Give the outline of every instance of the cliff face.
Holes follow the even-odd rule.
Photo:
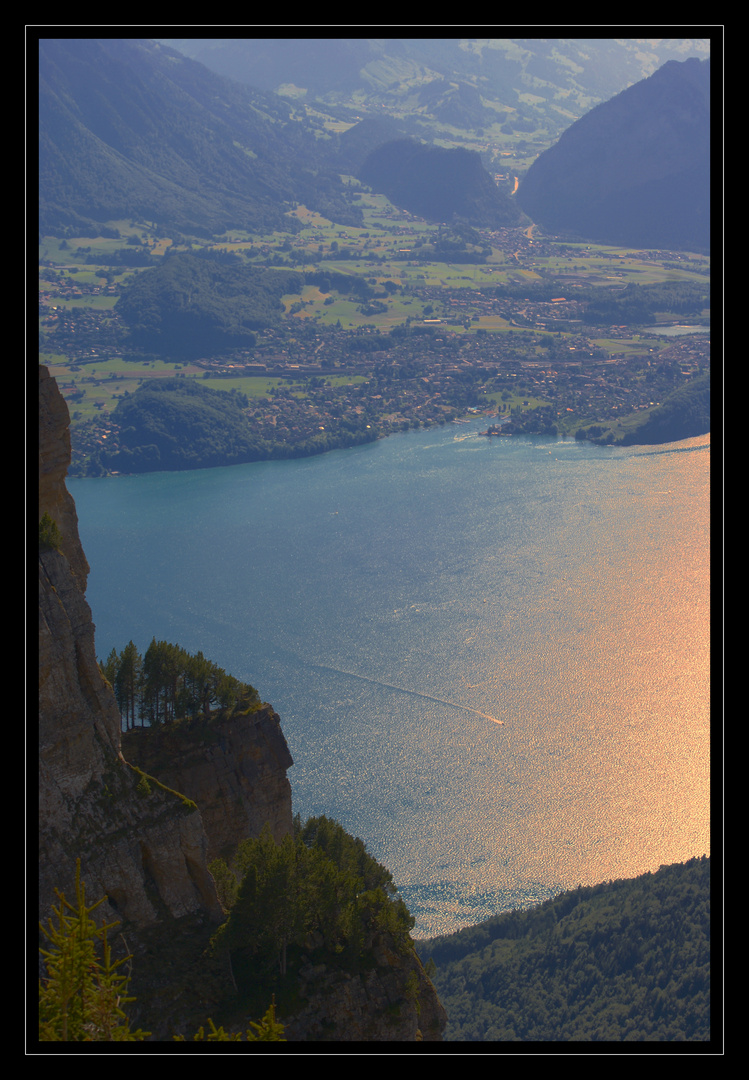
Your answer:
[[[109,917],[119,918],[136,927],[146,927],[164,919],[200,914],[213,921],[221,918],[221,908],[206,863],[207,842],[200,813],[188,807],[180,797],[154,785],[148,799],[136,792],[140,778],[125,762],[120,751],[120,717],[113,695],[100,673],[94,650],[94,625],[84,596],[88,567],[79,539],[74,503],[63,483],[70,457],[67,407],[46,368],[40,368],[39,517],[47,512],[58,525],[62,538],[60,548],[39,552],[39,714],[40,917],[47,918],[56,888],[72,893],[76,858],[80,858],[89,896],[109,895]]]
[[[229,991],[228,977],[204,956],[208,941],[223,913],[207,863],[208,841],[197,806],[153,780],[146,790],[139,775],[124,759],[120,750],[120,714],[111,689],[101,675],[95,654],[93,621],[84,593],[89,568],[80,544],[75,506],[63,482],[70,460],[69,415],[54,379],[41,366],[39,429],[39,518],[47,512],[59,527],[60,547],[39,551],[39,917],[45,924],[57,899],[55,889],[73,896],[77,858],[90,900],[108,897],[97,913],[109,922],[118,922],[125,936],[112,941],[115,954],[134,953],[131,989],[138,1000],[132,1018],[163,1039],[210,1014]],[[197,969],[206,972],[199,988],[195,987]]]
[[[152,731],[136,728],[123,735],[123,751],[128,760],[182,793],[199,805],[208,840],[208,862],[220,856],[229,862],[241,840],[259,835],[264,825],[268,822],[277,842],[292,831],[291,787],[285,772],[293,762],[280,726],[280,719],[268,704],[250,715],[216,720],[207,731],[205,725],[181,725],[177,732],[161,729]]]
[[[239,841],[258,834],[267,821],[278,840],[292,829],[291,791],[285,772],[292,762],[278,718],[270,706],[202,728],[179,725],[180,735],[166,732],[130,732],[122,750],[120,714],[111,688],[102,677],[95,654],[93,621],[85,596],[88,566],[80,543],[75,505],[63,482],[70,460],[69,417],[65,403],[47,369],[40,366],[39,518],[48,513],[60,530],[59,545],[39,552],[39,916],[45,924],[57,899],[55,888],[72,897],[78,858],[89,900],[109,897],[98,913],[108,921],[119,921],[128,938],[112,945],[134,954],[130,989],[137,1001],[130,1018],[162,1042],[178,1031],[189,1036],[209,1017],[234,1014],[236,1003],[226,964],[210,958],[209,939],[224,916],[207,863],[218,855],[230,856]],[[289,1039],[398,1040],[439,1039],[447,1018],[415,952],[396,955],[386,933],[379,940],[376,966],[363,977],[305,967],[301,977],[298,1015],[282,1019]]]

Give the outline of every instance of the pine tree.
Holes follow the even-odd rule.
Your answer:
[[[293,946],[304,946],[311,932],[332,960],[355,965],[368,954],[377,935],[384,933],[404,952],[412,947],[409,934],[414,922],[393,883],[390,873],[368,854],[362,841],[347,834],[339,824],[323,817],[310,820],[304,828],[297,819],[294,837],[287,836],[277,845],[267,824],[259,837],[241,842],[231,868],[240,885],[225,892],[230,902],[228,918],[213,938],[214,950],[227,956],[233,974],[232,954],[239,954],[264,978],[274,971],[283,978],[287,971],[287,950]]]
[[[97,925],[92,915],[107,897],[89,906],[86,902],[85,885],[80,878],[80,860],[76,860],[75,901],[73,905],[56,889],[60,904],[52,909],[55,917],[48,920],[48,926],[40,925],[40,930],[49,943],[49,948],[40,948],[46,970],[39,982],[39,1041],[44,1042],[110,1042],[143,1041],[152,1033],[139,1029],[133,1031],[123,1007],[136,1000],[128,995],[129,975],[119,970],[131,960],[130,955],[113,962],[107,934],[119,923]],[[251,1020],[245,1041],[285,1041],[283,1025],[276,1020],[274,999],[259,1024]],[[201,1026],[193,1041],[243,1041],[241,1033],[229,1034],[210,1019],[208,1035]],[[185,1041],[183,1036],[177,1036],[174,1041]]]
[[[80,859],[76,863],[75,904],[70,903],[58,890],[59,908],[52,907],[57,920],[49,919],[49,927],[39,926],[50,945],[48,949],[40,949],[47,971],[39,983],[39,1041],[69,1042],[112,1041],[143,1041],[150,1033],[141,1030],[131,1031],[128,1017],[121,1007],[135,1000],[127,995],[129,977],[119,970],[131,957],[113,961],[107,935],[118,923],[97,925],[91,915],[105,898],[87,907],[84,884],[80,879]]]
[[[119,707],[125,721],[126,731],[134,727],[140,700],[142,668],[143,664],[142,659],[135,645],[131,640],[120,655],[119,669],[116,676],[114,688]]]
[[[252,1042],[261,1041],[286,1041],[284,1034],[284,1026],[276,1020],[275,1011],[275,997],[272,1002],[260,1023],[251,1021],[244,1040],[241,1033],[227,1033],[223,1027],[217,1028],[212,1019],[207,1020],[210,1028],[207,1035],[205,1030],[202,1026],[194,1037],[192,1041],[245,1041]],[[173,1041],[184,1042],[184,1036],[175,1036]]]
[[[52,550],[60,550],[62,543],[62,534],[56,522],[51,517],[46,511],[39,523],[39,551]]]
[[[202,652],[192,655],[178,645],[153,638],[144,656],[140,656],[132,640],[119,656],[114,649],[105,663],[100,663],[100,669],[113,687],[126,730],[131,730],[139,717],[141,726],[169,723],[188,718],[209,720],[216,709],[227,716],[236,713],[246,715],[258,707],[260,700],[256,688],[242,682],[203,656]]]
[[[287,836],[277,845],[267,824],[257,839],[243,841],[238,853],[236,863],[242,882],[228,919],[216,935],[214,942],[219,951],[231,951],[238,948],[245,948],[268,963],[277,964],[281,975],[286,975],[286,954],[288,945],[306,928],[305,918],[306,912],[302,899],[303,870],[298,863],[305,858],[305,848],[296,845],[292,837]]]
[[[116,649],[112,648],[111,652],[104,663],[99,662],[99,666],[102,674],[113,689],[115,685],[120,662]]]

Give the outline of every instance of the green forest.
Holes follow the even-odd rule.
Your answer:
[[[336,426],[340,429],[331,431],[317,425],[314,434],[310,431],[291,442],[275,441],[262,435],[245,412],[248,402],[246,395],[237,390],[223,391],[204,386],[199,381],[177,377],[144,382],[133,394],[125,394],[118,402],[112,417],[120,427],[119,446],[113,450],[98,449],[91,470],[94,475],[97,469],[136,473],[169,470],[187,470],[275,459],[300,457],[372,441],[378,436],[378,430],[363,423]]]
[[[297,814],[293,834],[276,843],[267,826],[259,837],[242,841],[230,865],[219,859],[209,866],[228,916],[212,940],[215,954],[227,957],[238,992],[250,1012],[262,1009],[273,994],[282,1014],[294,1000],[299,969],[304,964],[324,964],[328,970],[363,973],[375,966],[375,943],[385,935],[396,950],[404,954],[414,950],[410,935],[414,922],[393,882],[390,872],[370,856],[361,840],[350,835],[338,823],[322,815],[303,824]]]
[[[100,666],[102,673],[112,687],[120,710],[124,729],[168,724],[185,719],[209,719],[216,711],[225,716],[250,713],[260,705],[259,695],[252,686],[243,683],[209,660],[199,651],[194,655],[174,644],[153,639],[143,656],[131,640],[119,654],[115,648]]]
[[[436,965],[431,976],[450,1021],[444,1037],[452,1041],[563,1042],[698,1042],[710,1041],[710,859],[704,856],[631,879],[613,881],[564,893],[530,910],[508,912],[450,936],[417,943],[419,955],[428,968]]]
[[[256,343],[253,331],[279,323],[282,312],[281,295],[301,292],[303,277],[292,271],[247,266],[237,255],[226,254],[181,252],[165,258],[161,265],[136,274],[121,293],[115,308],[128,329],[131,345],[176,358],[185,358],[209,355],[218,348],[248,347]]]

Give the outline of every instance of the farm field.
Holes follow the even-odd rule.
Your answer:
[[[517,430],[574,431],[622,417],[659,401],[676,379],[688,378],[709,364],[709,340],[697,346],[643,332],[639,326],[585,326],[575,305],[582,289],[614,297],[628,287],[670,284],[709,291],[709,257],[687,253],[647,252],[563,241],[544,236],[538,227],[489,231],[431,225],[391,206],[384,197],[362,191],[363,227],[341,227],[300,205],[290,214],[305,226],[299,232],[255,234],[234,230],[212,239],[167,236],[149,221],[111,222],[106,237],[42,237],[39,246],[40,360],[51,368],[70,407],[73,433],[85,429],[89,447],[99,426],[107,425],[119,400],[150,380],[172,376],[200,379],[207,388],[238,391],[247,397],[253,417],[277,412],[282,401],[304,401],[314,394],[318,430],[335,429],[335,409],[352,428],[366,415],[368,430],[382,421],[383,433],[460,416],[469,406],[512,416]],[[256,345],[194,359],[143,355],[130,347],[116,305],[127,282],[179,251],[238,260],[250,267],[292,270],[301,275],[301,291],[282,296],[278,322],[257,334]],[[383,394],[382,365],[403,371],[394,394]],[[290,415],[283,423],[277,415],[270,436],[299,427]],[[652,325],[685,321],[673,312],[656,311]],[[709,333],[709,307],[689,316],[702,318]],[[317,375],[330,400],[308,381]],[[436,256],[443,246],[455,252],[450,258]],[[564,308],[533,298],[547,295]],[[659,356],[663,361],[656,376],[652,366]]]

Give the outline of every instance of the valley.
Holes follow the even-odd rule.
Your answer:
[[[114,471],[101,464],[101,450],[118,446],[116,403],[155,378],[201,379],[206,386],[245,394],[247,421],[273,454],[299,450],[316,437],[310,452],[459,418],[472,410],[503,418],[514,432],[589,436],[614,442],[673,391],[709,370],[709,256],[694,253],[633,250],[558,240],[528,226],[491,231],[432,225],[361,189],[362,228],[342,227],[300,206],[290,216],[303,227],[299,232],[251,234],[235,230],[212,241],[169,237],[146,222],[111,222],[116,238],[44,237],[40,245],[39,296],[40,354],[57,379],[72,414],[73,474]],[[246,346],[221,346],[190,359],[133,349],[116,305],[123,287],[177,250],[232,258],[239,266],[288,270],[298,274],[299,292],[282,296],[283,311]],[[643,292],[665,285],[648,326],[586,322],[585,313],[595,296],[615,299],[629,285]],[[672,337],[660,335],[657,329],[684,322],[704,327],[704,332]],[[125,257],[148,265],[122,267]],[[673,294],[674,310],[668,310],[669,288]]]
[[[73,476],[177,466],[166,444],[186,439],[185,391],[191,379],[207,390],[230,391],[242,410],[227,433],[215,428],[208,454],[185,453],[179,468],[313,454],[479,413],[502,420],[505,434],[570,436],[610,444],[691,437],[709,428],[710,262],[702,199],[695,218],[692,203],[702,190],[702,150],[709,124],[709,41],[651,41],[644,53],[634,41],[284,41],[180,41],[176,51],[163,41],[90,40],[41,42],[39,278],[40,353],[72,410]],[[166,378],[184,381],[169,398],[170,421],[146,408],[146,387]],[[637,243],[610,242],[612,210],[637,225]],[[546,204],[569,201],[565,183],[574,189],[577,208],[558,227],[547,220]],[[674,202],[658,178],[672,175],[682,195]],[[98,98],[112,103],[108,120],[91,103]],[[89,73],[86,94],[78,86],[78,70]],[[659,234],[680,239],[659,247]],[[580,196],[592,214],[581,219]],[[687,94],[687,113],[675,104]]]
[[[215,1021],[269,1038],[299,1042],[709,1041],[709,857],[708,698],[708,561],[711,302],[709,132],[711,26],[682,39],[78,38],[39,35],[38,244],[40,604],[40,918],[84,879],[108,928],[123,924],[113,951],[133,982],[116,1036],[98,998],[76,1029],[68,1024],[74,994],[58,999],[54,961],[40,981],[40,1041],[186,1041],[242,1041]]]

